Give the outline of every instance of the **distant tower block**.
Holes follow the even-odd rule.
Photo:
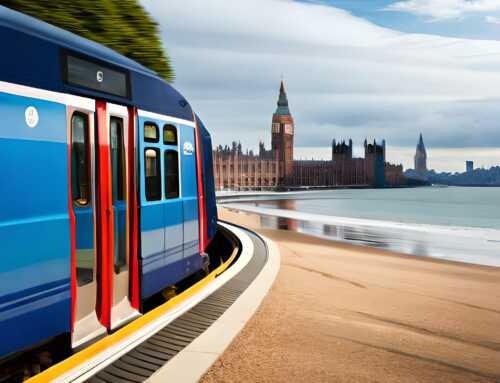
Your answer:
[[[474,168],[474,164],[473,161],[468,160],[467,162],[466,160],[466,172],[469,173],[473,172]]]
[[[416,171],[424,175],[427,171],[427,155],[424,143],[423,141],[422,134],[420,134],[419,141],[416,148],[416,152],[414,160],[414,166]]]
[[[366,172],[367,180],[368,184],[376,188],[380,188],[385,186],[385,154],[386,148],[385,139],[380,146],[374,139],[373,144],[367,142],[366,138],[364,142],[365,154]]]
[[[285,90],[283,81],[281,81],[279,97],[277,104],[277,108],[272,119],[272,138],[271,145],[274,159],[277,159],[279,163],[279,169],[278,176],[280,180],[282,180],[293,175],[293,157],[294,125],[294,121],[289,110],[287,96]]]

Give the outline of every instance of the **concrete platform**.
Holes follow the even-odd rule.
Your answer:
[[[268,253],[267,261],[257,276],[233,304],[202,334],[170,360],[167,364],[151,376],[146,382],[159,383],[170,381],[175,382],[197,382],[225,350],[255,312],[273,283],[280,268],[280,253],[276,244],[265,237],[260,237],[264,240]]]
[[[253,243],[245,231],[232,225],[222,224],[225,228],[233,233],[241,243],[241,251],[239,256],[233,263],[232,259],[236,254],[201,281],[197,283],[179,295],[130,323],[116,332],[108,336],[35,376],[29,379],[29,383],[48,382],[83,382],[89,380],[98,380],[94,376],[105,369],[127,353],[145,342],[171,323],[179,318],[219,289],[245,268],[252,258],[253,252]],[[138,381],[135,377],[132,381]],[[111,380],[117,381],[116,377]]]

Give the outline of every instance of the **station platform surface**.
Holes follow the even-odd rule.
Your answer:
[[[232,233],[239,240],[239,249],[234,251],[229,258],[206,277],[183,292],[117,331],[28,380],[29,383],[50,382],[163,382],[168,380],[178,382],[196,382],[222,353],[256,310],[276,277],[280,264],[278,248],[272,242],[246,229],[229,224],[221,223],[224,228]]]

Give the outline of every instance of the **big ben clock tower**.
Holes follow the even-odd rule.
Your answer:
[[[288,107],[288,102],[283,82],[281,81],[279,97],[276,111],[273,115],[272,122],[272,139],[271,143],[272,147],[273,157],[279,161],[279,178],[281,182],[292,175],[293,171],[293,148],[294,126],[294,122]]]

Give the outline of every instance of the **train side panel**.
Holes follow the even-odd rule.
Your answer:
[[[159,139],[159,126],[158,121],[153,121],[149,119],[140,117],[137,124],[139,141],[138,155],[139,159],[140,209],[140,254],[139,261],[141,273],[141,299],[147,298],[156,292],[161,288],[162,274],[166,274],[164,267],[165,241],[165,229],[164,214],[165,208],[162,196],[163,189],[161,176],[162,172],[161,157],[162,148]],[[146,124],[154,124],[158,137],[157,142],[147,142],[144,133]],[[160,189],[153,199],[146,191],[151,188]],[[158,177],[152,176],[158,173]]]
[[[196,165],[194,153],[194,128],[171,122],[167,119],[144,117],[139,116],[137,125],[139,130],[140,208],[140,238],[141,246],[139,259],[141,272],[141,297],[144,299],[181,280],[201,268],[201,258],[198,251],[198,211],[196,173]],[[176,139],[175,143],[166,141],[164,133],[167,128]],[[146,137],[146,130],[155,137]]]
[[[0,266],[0,326],[2,337],[0,344],[0,357],[70,330],[71,295],[70,284],[70,227],[68,211],[68,155],[65,105],[0,92],[0,162],[3,168],[0,177],[0,240],[2,250]],[[30,128],[27,123],[29,110],[31,114]]]
[[[217,212],[215,188],[213,164],[212,143],[210,134],[198,116],[196,116],[197,124],[199,131],[203,163],[203,182],[205,201],[205,207],[207,219],[207,232],[208,240],[210,241],[214,238],[217,231],[217,221],[218,219]]]
[[[186,276],[198,270],[202,267],[202,259],[199,253],[199,221],[198,198],[198,190],[196,162],[196,156],[195,151],[199,149],[195,145],[195,128],[188,126],[180,125],[180,146],[181,182],[182,186],[181,191],[183,207],[184,233],[184,257],[186,261]]]

